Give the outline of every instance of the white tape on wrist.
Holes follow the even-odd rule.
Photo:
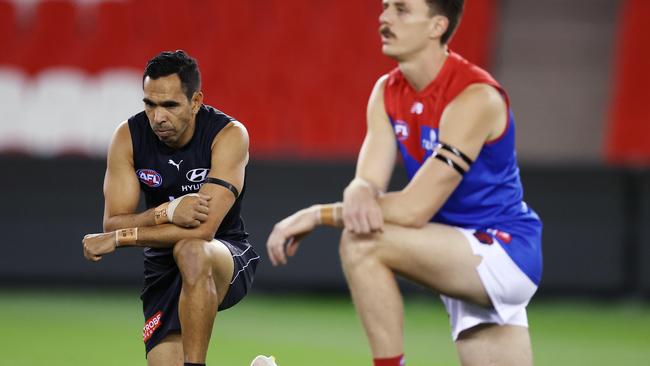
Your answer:
[[[322,224],[322,220],[321,213],[322,206],[323,205],[320,204],[316,205],[316,213],[317,225],[321,225]]]
[[[167,208],[167,216],[170,222],[174,223],[173,222],[173,218],[174,212],[177,207],[183,199],[187,197],[194,196],[198,197],[200,195],[196,193],[192,193],[177,198],[170,202]]]

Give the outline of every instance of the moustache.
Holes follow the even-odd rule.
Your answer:
[[[395,37],[394,33],[392,33],[388,27],[385,26],[380,28],[379,32],[382,36],[387,37],[393,38]]]

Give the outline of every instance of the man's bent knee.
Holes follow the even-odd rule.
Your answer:
[[[342,265],[345,268],[353,267],[362,263],[363,261],[374,258],[376,253],[377,235],[380,234],[361,235],[357,235],[346,230],[344,230],[342,234],[339,249],[339,253]]]
[[[183,283],[189,285],[193,285],[202,278],[211,275],[211,267],[207,243],[205,240],[197,239],[183,239],[174,246],[173,254],[177,265],[183,278]]]

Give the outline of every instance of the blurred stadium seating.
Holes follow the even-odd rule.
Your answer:
[[[9,109],[0,130],[0,151],[20,151],[47,156],[73,152],[102,157],[115,125],[139,110],[140,97],[134,94],[146,61],[161,50],[185,49],[200,61],[207,101],[236,116],[247,124],[253,139],[253,152],[265,157],[299,157],[352,158],[356,152],[364,131],[364,103],[373,81],[393,65],[379,54],[376,17],[367,15],[369,9],[379,10],[380,4],[375,1],[324,2],[317,7],[310,2],[299,0],[280,0],[260,2],[252,0],[224,1],[195,0],[184,2],[170,0],[92,1],[53,0],[22,2],[2,0],[0,4],[0,46],[5,51],[0,58],[0,88],[7,91]],[[453,45],[481,64],[487,63],[492,29],[492,0],[484,0],[469,8],[466,26],[457,37]],[[347,74],[351,67],[355,72],[354,79]],[[119,69],[118,81],[111,76]]]

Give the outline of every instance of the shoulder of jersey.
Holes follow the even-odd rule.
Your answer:
[[[208,117],[211,121],[213,119],[217,121],[222,121],[227,122],[236,121],[238,120],[217,109],[211,106],[207,105],[204,104],[201,108],[205,110],[206,113],[208,113]]]

